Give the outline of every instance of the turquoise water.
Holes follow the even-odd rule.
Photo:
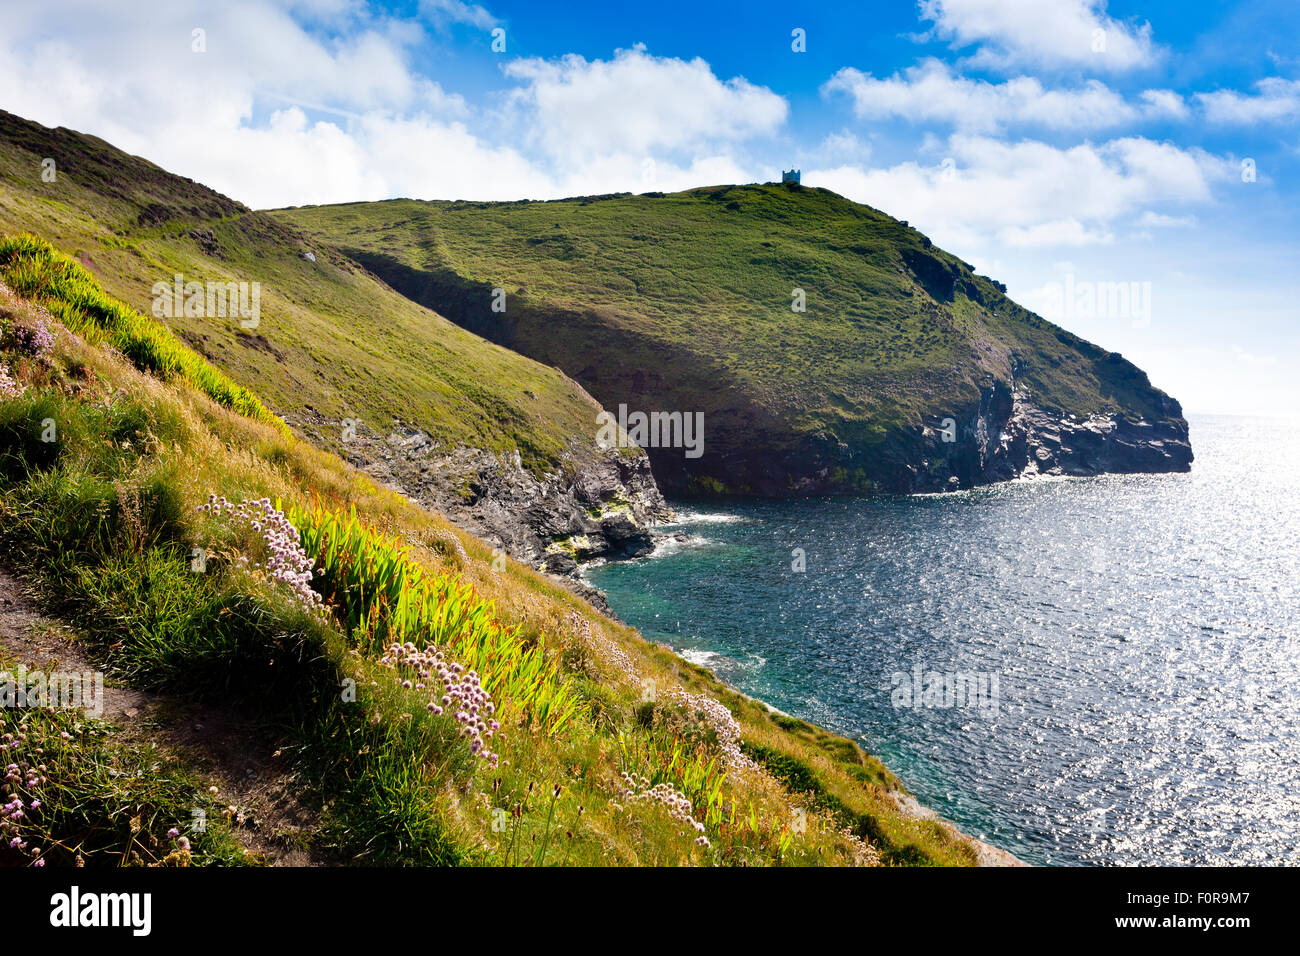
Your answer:
[[[946,496],[796,501],[676,503],[688,541],[667,543],[648,558],[588,569],[621,617],[747,693],[855,739],[886,762],[920,800],[988,841],[1039,864],[1267,864],[1300,861],[1300,517],[1298,425],[1284,420],[1207,417],[1190,420],[1196,461],[1190,474],[1020,482]],[[896,689],[918,666],[923,674],[982,676],[985,694],[902,707]],[[802,548],[807,570],[792,569]]]

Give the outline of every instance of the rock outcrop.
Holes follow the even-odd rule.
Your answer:
[[[1045,476],[1091,476],[1110,473],[1153,473],[1189,471],[1193,458],[1186,422],[1176,399],[1164,397],[1161,419],[1149,420],[1114,413],[1081,419],[1053,414],[1035,405],[1027,387],[998,382],[982,388],[980,406],[964,422],[928,425],[922,430],[927,452],[914,471],[910,490],[918,493],[953,490],[1022,477]]]
[[[437,511],[519,561],[563,578],[572,588],[603,609],[607,609],[601,593],[583,584],[578,577],[578,561],[631,558],[649,553],[654,548],[653,525],[673,517],[654,480],[646,455],[611,449],[593,459],[574,461],[571,473],[538,476],[524,468],[517,452],[509,458],[476,448],[443,448],[423,431],[395,421],[386,436],[357,421],[354,432],[336,446],[342,457],[383,485]],[[338,428],[320,419],[299,423],[316,444],[330,444],[323,435]]]

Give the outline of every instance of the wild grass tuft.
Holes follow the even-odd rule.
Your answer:
[[[97,280],[72,258],[60,252],[42,238],[27,233],[0,238],[0,275],[15,291],[43,305],[67,327],[92,342],[107,342],[120,351],[139,369],[168,378],[181,377],[215,401],[250,417],[288,430],[251,392],[234,382],[180,342],[161,323],[141,315],[105,293]]]
[[[310,507],[295,507],[288,514],[300,533],[303,547],[316,562],[317,586],[338,611],[346,630],[363,651],[373,653],[395,642],[446,646],[457,659],[480,675],[483,686],[493,697],[513,703],[525,720],[554,735],[583,712],[580,698],[562,672],[557,653],[548,654],[546,646],[523,639],[518,625],[506,625],[496,616],[494,607],[453,576],[426,574],[399,541],[364,527],[352,509],[344,515],[316,503]]]

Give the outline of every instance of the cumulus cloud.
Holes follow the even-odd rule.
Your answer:
[[[1106,0],[920,0],[919,5],[922,18],[933,22],[933,35],[950,41],[957,48],[980,44],[970,61],[980,66],[1002,69],[1028,65],[1050,69],[1082,67],[1100,71],[1124,71],[1153,64],[1160,53],[1152,41],[1150,24],[1132,25],[1117,20],[1106,14]]]
[[[483,29],[488,29],[497,25],[500,21],[481,5],[467,3],[462,0],[420,0],[419,7],[420,13],[437,24],[467,24]]]
[[[816,148],[815,155],[823,161],[846,160],[861,162],[867,161],[871,154],[871,144],[862,140],[850,131],[841,130],[827,135]]]
[[[1152,207],[1193,205],[1210,201],[1212,184],[1234,177],[1237,166],[1209,154],[1139,137],[1123,137],[1095,145],[1087,143],[1064,149],[1033,140],[1010,143],[983,136],[955,133],[946,143],[949,155],[928,166],[913,160],[882,169],[843,166],[805,171],[804,183],[823,186],[906,219],[949,248],[978,248],[992,240],[1016,247],[1082,246],[1112,242],[1116,225]]]
[[[1249,124],[1292,120],[1300,116],[1300,81],[1273,77],[1262,80],[1255,84],[1256,94],[1244,94],[1237,91],[1224,90],[1195,94],[1210,122],[1226,124]]]
[[[1189,116],[1189,109],[1183,97],[1179,94],[1170,90],[1145,90],[1140,97],[1146,105],[1146,113],[1149,118],[1183,120]]]
[[[38,121],[88,132],[257,207],[408,196],[483,199],[540,198],[631,189],[677,189],[704,183],[760,179],[739,155],[742,140],[780,127],[787,110],[784,99],[741,78],[722,80],[701,60],[660,59],[638,49],[603,60],[522,61],[509,71],[510,109],[501,115],[472,113],[464,98],[423,75],[414,63],[427,36],[421,26],[346,1],[305,8],[263,0],[214,7],[197,0],[177,0],[161,12],[128,6],[110,9],[84,0],[50,0],[38,8],[16,7],[0,40],[0,106]],[[488,23],[483,7],[453,2],[425,3],[425,13],[476,25]],[[193,25],[202,25],[205,52],[194,52]]]
[[[782,97],[741,77],[719,80],[705,61],[654,57],[639,47],[620,51],[610,60],[590,60],[572,54],[553,61],[534,58],[511,61],[505,68],[506,75],[526,83],[512,95],[513,102],[527,107],[532,138],[552,157],[586,159],[618,150],[641,155],[660,150],[696,149],[702,144],[736,141],[775,131],[787,119],[788,105]]]
[[[1180,118],[1186,115],[1186,106],[1175,92],[1151,89],[1142,94],[1142,105],[1132,104],[1100,81],[1092,80],[1079,87],[1067,89],[1046,88],[1039,79],[1023,75],[998,83],[960,76],[938,59],[928,59],[888,78],[879,79],[850,67],[841,69],[823,86],[823,94],[843,93],[851,97],[856,115],[865,119],[897,118],[919,123],[939,122],[972,132],[993,132],[1012,125],[1031,125],[1056,130],[1101,130],[1150,118]]]
[[[1114,235],[1107,229],[1087,226],[1074,218],[1037,223],[1028,227],[1006,226],[1000,232],[1000,238],[1010,247],[1063,247],[1108,244],[1114,241]]]
[[[23,9],[0,37],[0,87],[10,108],[34,117],[59,116],[66,125],[112,125],[142,133],[150,127],[183,121],[197,126],[206,121],[215,131],[251,114],[260,96],[327,104],[342,111],[419,111],[461,107],[463,103],[411,68],[411,47],[422,35],[411,24],[337,10],[335,16],[347,19],[327,35],[312,34],[279,5],[257,1],[234,7],[210,7],[196,2],[172,4],[162,16],[148,8],[53,0],[41,6],[40,18]],[[201,29],[201,45],[192,35]]]
[[[1197,224],[1198,220],[1195,215],[1174,216],[1146,210],[1139,217],[1136,224],[1140,227],[1173,228],[1191,227]]]

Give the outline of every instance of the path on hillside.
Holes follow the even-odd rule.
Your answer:
[[[276,866],[329,865],[325,856],[303,848],[317,820],[296,798],[298,787],[272,743],[233,707],[202,705],[159,692],[138,690],[105,684],[102,719],[119,728],[114,736],[120,743],[153,742],[198,773],[205,787],[216,786],[220,803],[234,806],[245,815],[245,824],[232,830],[246,849]],[[0,649],[8,660],[31,671],[95,671],[99,669],[71,629],[40,614],[30,588],[8,570],[0,566]]]

